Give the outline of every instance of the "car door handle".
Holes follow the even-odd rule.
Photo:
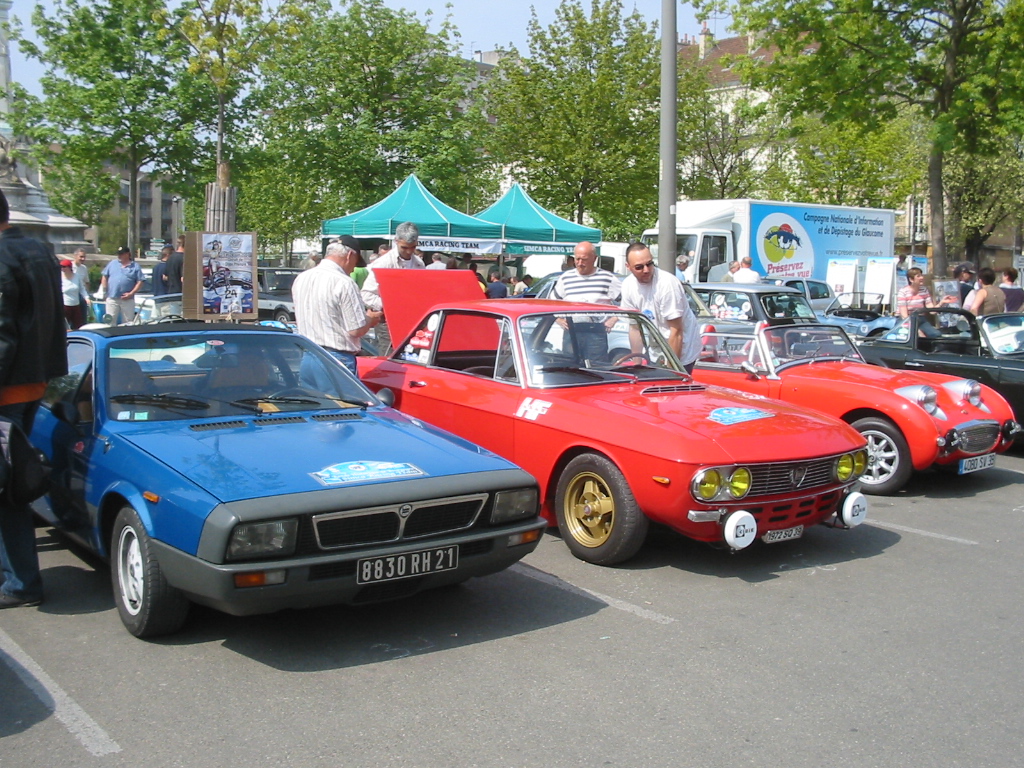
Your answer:
[[[906,367],[918,367],[923,368],[924,366],[922,363],[913,361],[908,361],[905,363]]]
[[[409,388],[418,388],[427,386],[427,381],[414,380],[409,382]]]

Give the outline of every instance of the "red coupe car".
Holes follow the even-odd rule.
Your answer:
[[[768,543],[796,538],[809,526],[832,520],[837,527],[853,527],[864,520],[868,502],[855,486],[868,461],[864,437],[841,421],[797,407],[695,383],[682,369],[655,326],[641,314],[610,307],[539,300],[480,300],[476,279],[470,273],[379,271],[378,276],[393,338],[403,339],[391,358],[359,358],[360,377],[373,391],[392,394],[395,405],[407,414],[457,434],[519,464],[539,479],[544,514],[578,558],[603,565],[626,561],[641,547],[651,520],[695,539],[740,550],[759,538]]]
[[[766,327],[753,335],[705,334],[703,351],[695,370],[696,380],[813,408],[848,422],[868,439],[868,468],[860,480],[866,493],[893,494],[905,485],[914,469],[922,470],[934,465],[946,465],[964,475],[994,466],[996,454],[1008,449],[1019,427],[1007,402],[995,390],[970,379],[933,373],[893,370],[867,364],[843,330],[830,324]]]

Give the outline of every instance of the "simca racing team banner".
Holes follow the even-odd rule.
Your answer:
[[[189,319],[202,320],[256,320],[258,316],[258,300],[255,284],[257,260],[256,250],[257,237],[255,232],[238,233],[186,232],[185,261],[182,285],[182,303],[184,316]]]

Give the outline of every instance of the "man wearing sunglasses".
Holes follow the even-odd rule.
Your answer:
[[[641,243],[633,243],[627,249],[626,258],[629,274],[622,282],[621,307],[641,312],[655,323],[688,373],[691,373],[700,351],[700,335],[697,321],[686,299],[680,282],[673,274],[658,268],[648,247]]]

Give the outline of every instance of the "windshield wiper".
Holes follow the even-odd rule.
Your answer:
[[[184,396],[161,394],[122,394],[110,397],[111,402],[131,404],[146,404],[193,409],[210,409],[210,404],[204,401]]]

